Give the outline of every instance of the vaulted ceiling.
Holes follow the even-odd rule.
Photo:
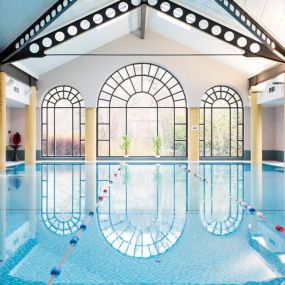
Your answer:
[[[242,54],[241,50],[218,39],[212,37],[196,29],[187,26],[180,22],[152,9],[148,9],[146,24],[148,29],[174,40],[198,53],[219,54],[229,53]],[[84,33],[50,49],[46,53],[88,53],[114,40],[140,28],[141,9],[137,9],[119,18],[113,19],[108,23]],[[0,51],[6,47],[48,9],[58,1],[55,0],[0,0]],[[285,45],[285,0],[236,0],[236,2],[272,35]],[[218,4],[216,0],[175,0],[174,2],[192,10],[221,24],[233,29],[253,39],[258,40],[243,26]],[[106,0],[78,0],[65,12],[56,19],[37,36],[41,37],[61,27],[115,2]],[[275,63],[267,59],[236,57],[222,57],[216,59],[243,71],[250,76]],[[40,75],[74,58],[70,56],[62,56],[56,58],[48,57],[44,59],[25,59],[19,63]]]

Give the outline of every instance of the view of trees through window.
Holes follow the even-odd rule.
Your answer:
[[[124,152],[121,147],[123,136],[127,135],[131,142],[128,152],[129,156],[151,156],[155,155],[154,145],[153,141],[155,137],[159,136],[161,140],[161,145],[160,156],[186,156],[187,152],[187,112],[185,95],[181,85],[173,75],[163,68],[155,65],[147,64],[133,64],[122,68],[111,75],[102,88],[98,101],[98,123],[97,138],[98,156],[123,156]]]
[[[41,112],[42,120],[42,156],[52,156],[57,157],[72,156],[70,157],[79,156],[84,156],[85,148],[85,114],[83,98],[77,90],[68,86],[60,86],[54,88],[47,93],[43,100]]]
[[[200,157],[243,157],[244,147],[244,121],[242,100],[237,92],[230,88],[225,86],[217,86],[210,89],[206,92],[201,101],[200,112]]]

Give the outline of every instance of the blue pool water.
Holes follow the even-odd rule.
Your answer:
[[[125,164],[102,162],[95,164],[71,163],[40,163],[35,166],[20,165],[8,168],[6,173],[0,173],[0,284],[46,284],[50,277],[50,271],[53,266],[57,265],[68,248],[71,237],[77,233],[81,224],[95,204],[103,189],[107,189],[108,193],[88,225],[87,231],[82,234],[77,246],[73,248],[62,268],[61,276],[53,280],[53,284],[280,284],[285,281],[285,235],[276,231],[273,226],[248,213],[234,199],[245,201],[259,210],[275,225],[285,225],[285,210],[284,171],[273,166],[252,167],[245,163],[204,163],[196,164],[180,163],[143,163],[129,162]],[[185,168],[191,169],[191,173],[186,173]],[[194,175],[199,174],[201,178]]]

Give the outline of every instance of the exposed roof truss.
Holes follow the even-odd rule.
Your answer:
[[[260,41],[245,35],[226,26],[210,19],[194,11],[177,4],[171,1],[157,0],[150,0],[146,1],[136,0],[120,0],[116,2],[64,26],[43,36],[28,42],[20,48],[15,51],[11,57],[1,57],[3,62],[14,61],[34,57],[43,57],[47,55],[46,51],[64,42],[101,25],[130,12],[135,9],[142,8],[142,29],[141,34],[144,38],[145,12],[143,10],[146,6],[150,7],[175,19],[193,27],[211,36],[221,40],[243,51],[243,55],[249,57],[261,57],[281,62],[285,62],[282,56],[283,51],[281,45],[276,41],[259,25],[251,20],[252,24],[257,28],[256,32],[258,37],[258,29],[261,33],[261,37]],[[263,40],[263,34],[266,34],[267,38]],[[224,0],[215,0],[218,2],[224,2]],[[237,18],[237,8],[234,11]],[[249,21],[249,16],[243,13]],[[228,5],[231,12],[232,6]],[[270,39],[270,45],[268,40],[266,39]],[[14,45],[11,49],[15,49]]]
[[[31,41],[32,41],[45,29],[59,17],[73,5],[77,0],[59,0],[40,17],[31,25],[20,35],[0,54],[0,58],[1,62],[10,62],[14,60],[13,58],[28,46]]]
[[[233,17],[250,32],[266,46],[270,50],[284,60],[285,60],[285,48],[277,40],[272,37],[270,33],[256,21],[233,0],[214,0],[222,7]]]

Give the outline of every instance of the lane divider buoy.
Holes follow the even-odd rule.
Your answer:
[[[197,173],[193,172],[192,170],[187,168],[188,167],[184,167],[184,169],[188,174],[192,174],[193,176],[198,178],[200,180],[207,183],[208,181],[208,180]],[[182,167],[182,164],[180,163],[176,164],[180,167]]]
[[[69,246],[63,257],[57,266],[55,266],[51,269],[50,274],[51,276],[47,284],[48,285],[50,285],[56,277],[60,276],[61,272],[61,269],[63,265],[70,253],[72,249],[73,248],[77,245],[83,232],[87,230],[88,225],[90,218],[94,217],[95,211],[101,204],[104,200],[104,198],[109,197],[105,195],[109,193],[107,189],[103,189],[102,194],[98,196],[98,201],[95,205],[94,209],[89,212],[87,217],[81,225],[78,233],[70,239],[69,244]],[[110,188],[112,186],[114,182],[113,180],[109,180],[108,183]],[[118,175],[115,171],[114,176],[114,177],[118,177]],[[120,168],[117,170],[119,171],[122,169]]]
[[[244,201],[233,198],[230,196],[231,199],[238,203],[239,203],[239,205],[249,212],[252,216],[256,216],[260,219],[269,224],[277,231],[281,233],[285,234],[285,230],[283,226],[279,225],[275,225],[273,222],[266,218],[264,214],[261,212],[255,209],[253,206],[249,205]]]

